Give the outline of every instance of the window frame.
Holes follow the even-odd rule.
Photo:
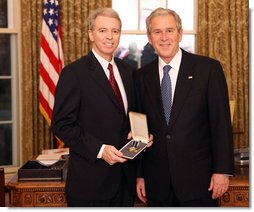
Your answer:
[[[20,1],[8,0],[7,3],[7,14],[8,23],[7,27],[3,28],[0,27],[0,34],[6,34],[10,35],[10,52],[11,70],[10,76],[0,76],[0,79],[11,79],[11,101],[12,109],[11,107],[12,116],[11,120],[5,121],[0,121],[1,124],[12,124],[12,165],[2,165],[1,167],[5,168],[5,173],[15,173],[19,167],[21,159],[20,131],[21,124],[20,123],[20,116],[21,112],[20,103],[21,89],[21,85],[19,80],[21,76],[21,63],[20,59],[21,51],[21,18],[20,9],[21,11]]]
[[[193,0],[194,2],[194,21],[193,25],[194,29],[192,30],[183,30],[183,36],[188,35],[194,35],[194,53],[196,53],[197,49],[197,34],[198,10],[198,0]],[[140,26],[141,10],[140,11],[141,0],[137,0],[138,6],[138,30],[123,30],[121,31],[121,35],[146,35],[146,30],[140,30]],[[168,1],[166,1],[166,8],[168,8]],[[113,5],[113,1],[112,4],[112,8],[114,9]],[[140,64],[140,61],[138,61],[138,64]],[[137,59],[140,60],[140,59],[141,58]]]
[[[198,4],[198,0],[193,0],[194,2],[194,30],[183,30],[183,32],[184,34],[195,35],[197,34],[197,18]],[[123,34],[146,34],[146,30],[123,30],[120,32]],[[136,0],[138,1],[138,28],[140,29],[140,15],[141,17],[140,10],[140,0]],[[166,4],[166,5],[168,9],[167,1]]]

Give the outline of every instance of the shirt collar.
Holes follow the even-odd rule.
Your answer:
[[[159,70],[162,70],[165,65],[170,65],[172,69],[173,68],[175,70],[179,70],[182,56],[182,51],[179,47],[179,50],[170,62],[171,63],[167,64],[163,61],[161,57],[159,57]]]
[[[105,71],[106,69],[107,71],[108,65],[110,63],[114,66],[115,66],[114,57],[111,58],[113,59],[109,62],[106,60],[98,54],[96,53],[94,49],[92,49],[92,51],[96,58],[99,62]]]

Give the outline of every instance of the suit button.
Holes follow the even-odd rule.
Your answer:
[[[166,139],[169,143],[170,142],[171,136],[170,135],[166,135]]]

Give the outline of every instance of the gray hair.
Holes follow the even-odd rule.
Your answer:
[[[151,21],[154,17],[161,16],[169,15],[173,16],[176,22],[177,29],[179,32],[182,28],[182,22],[180,16],[173,10],[162,8],[158,8],[151,12],[151,13],[146,19],[146,24],[147,34],[150,34],[151,33],[151,29],[150,25]]]
[[[89,15],[88,20],[88,28],[89,30],[93,30],[94,26],[95,19],[99,16],[109,17],[117,19],[120,23],[120,28],[121,30],[122,23],[118,13],[114,10],[111,8],[99,8],[95,10]]]

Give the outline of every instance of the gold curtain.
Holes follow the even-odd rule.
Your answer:
[[[198,19],[197,48],[197,52],[202,55],[210,56],[219,60],[222,64],[225,74],[228,86],[230,100],[234,100],[235,101],[233,125],[234,141],[234,148],[244,148],[249,147],[249,93],[248,89],[249,85],[249,51],[248,46],[249,8],[248,0],[198,0]]]
[[[21,85],[21,108],[21,149],[22,159],[21,163],[29,159],[33,156],[41,153],[41,150],[49,148],[53,148],[53,139],[48,125],[39,110],[39,98],[38,94],[39,82],[40,45],[42,22],[42,14],[43,0],[33,1],[35,0],[21,0],[21,42],[22,62]],[[87,29],[87,19],[89,12],[97,8],[104,7],[111,7],[111,0],[62,0],[60,2],[62,34],[62,40],[64,55],[64,61],[65,65],[75,60],[88,52],[89,48]]]

